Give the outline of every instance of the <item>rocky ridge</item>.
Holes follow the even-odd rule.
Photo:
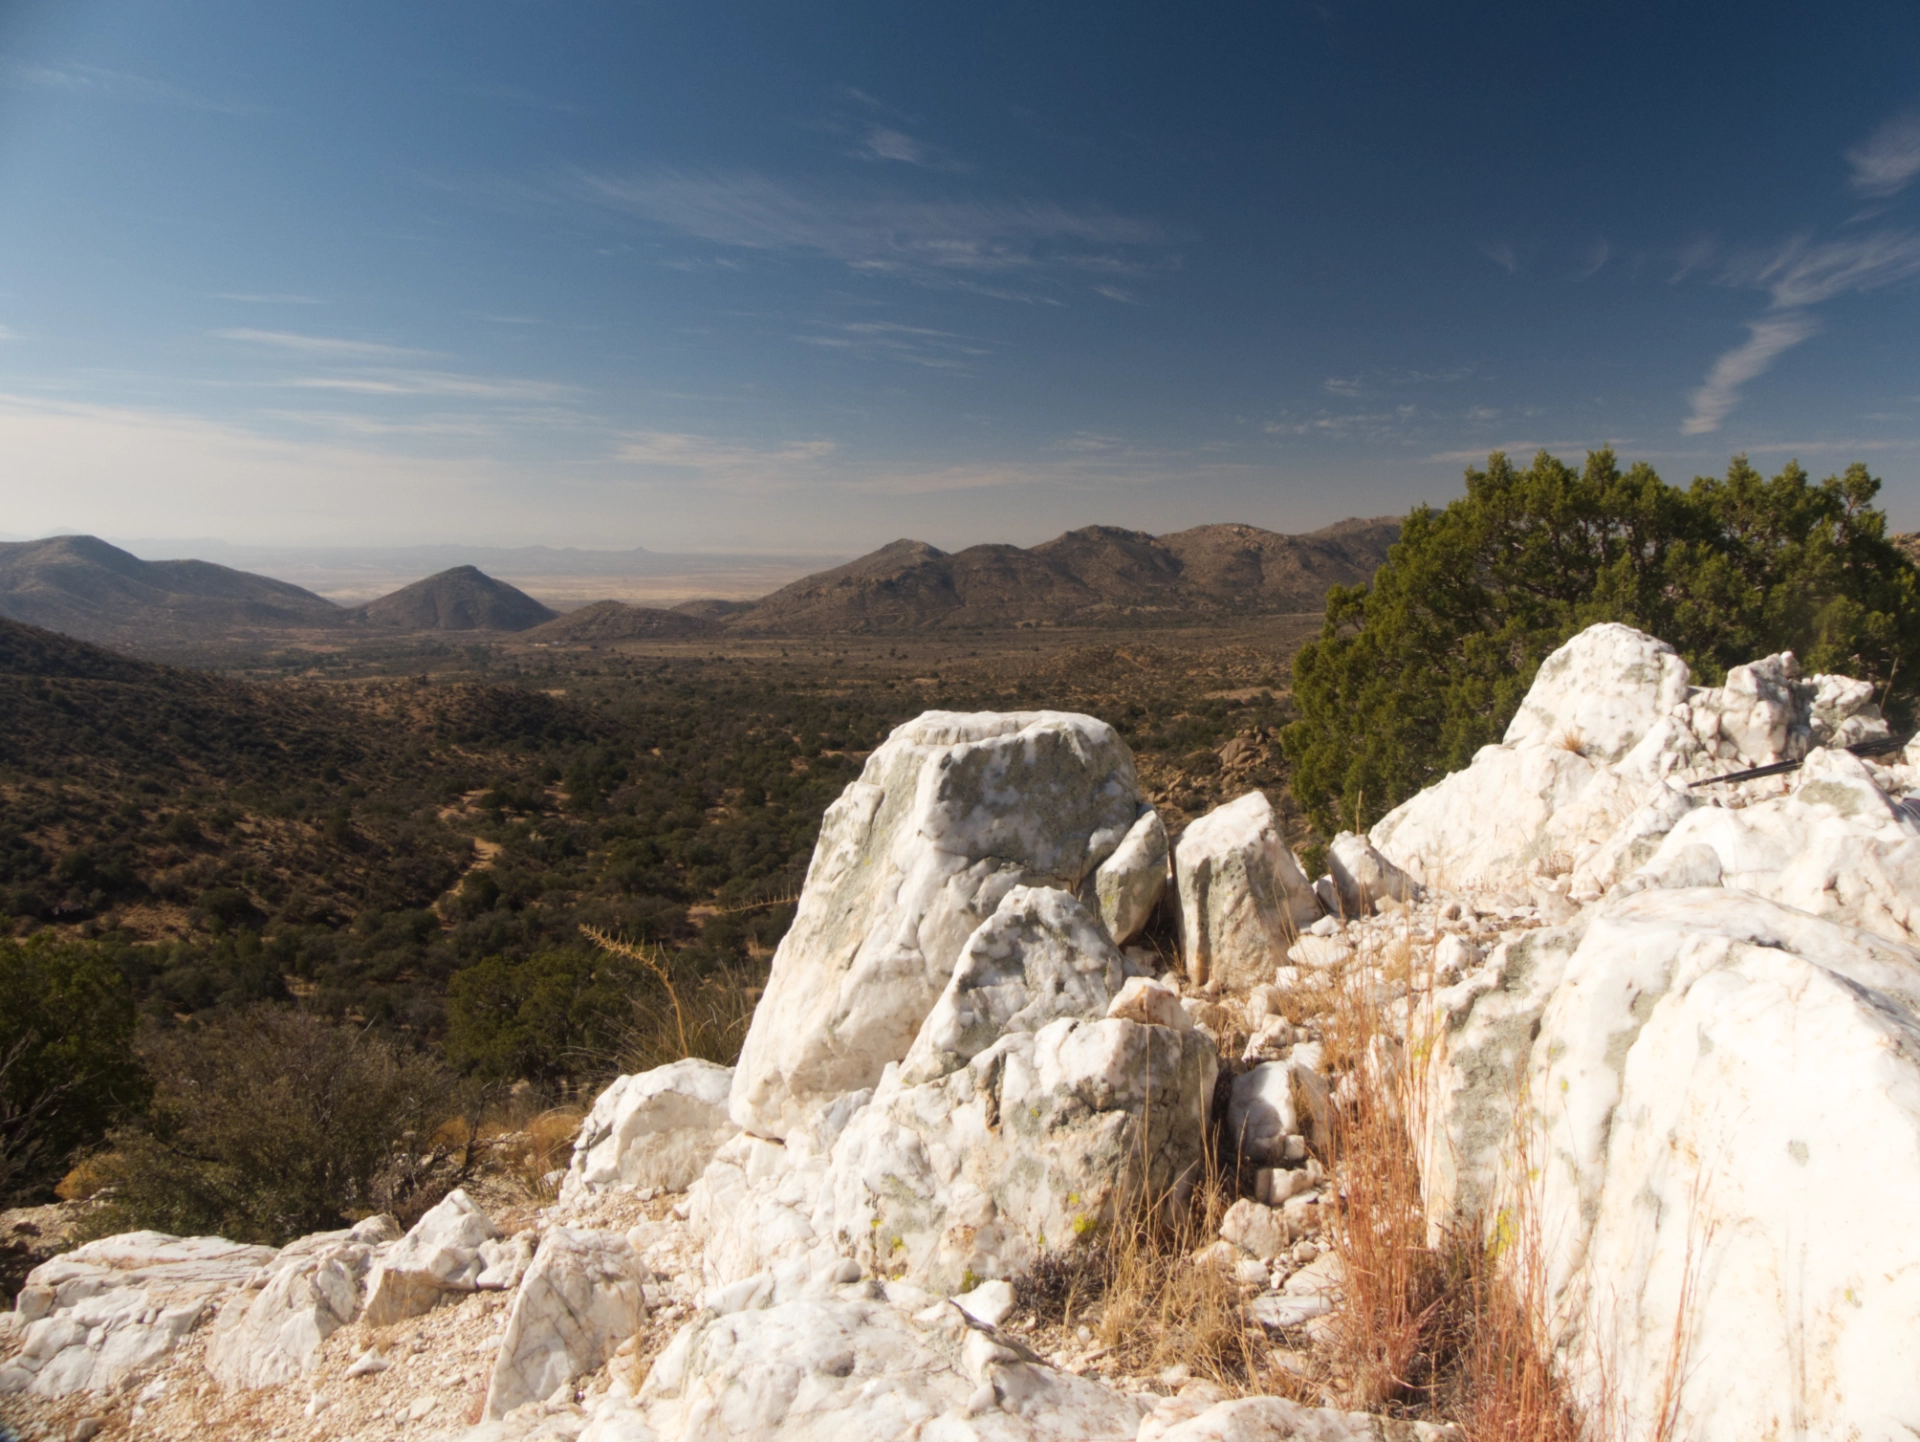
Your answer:
[[[826,817],[802,901],[735,1069],[688,1062],[616,1083],[593,1109],[555,1205],[495,1222],[457,1194],[400,1239],[381,1218],[263,1255],[215,1239],[113,1238],[41,1265],[0,1327],[0,1402],[54,1436],[88,1416],[148,1436],[674,1439],[750,1437],[1440,1439],[1450,1429],[1368,1415],[1326,1358],[1342,1312],[1340,1119],[1361,1086],[1387,1086],[1415,1123],[1432,1226],[1524,1217],[1544,1241],[1554,1348],[1584,1401],[1647,1436],[1667,1408],[1693,1438],[1891,1434],[1920,1424],[1920,1389],[1900,1361],[1920,1334],[1904,1209],[1920,1181],[1920,952],[1914,948],[1920,747],[1866,759],[1843,747],[1886,734],[1868,689],[1772,657],[1700,689],[1668,647],[1621,627],[1596,627],[1549,659],[1504,741],[1361,836],[1337,838],[1328,874],[1309,885],[1250,796],[1169,838],[1140,801],[1128,751],[1102,722],[1062,713],[924,717],[897,730]],[[1236,1397],[1184,1368],[1138,1376],[1084,1333],[1050,1332],[1019,1312],[1017,1284],[1038,1263],[1091,1245],[1127,1210],[1197,1185],[1210,1125],[1244,1161],[1217,1239],[1185,1263],[1230,1275],[1276,1395]],[[1332,1051],[1329,1016],[1341,996],[1364,996],[1387,1023],[1360,1057]],[[1134,943],[1154,903],[1174,905],[1182,926],[1179,964]],[[1796,758],[1795,773],[1695,787],[1688,782]]]

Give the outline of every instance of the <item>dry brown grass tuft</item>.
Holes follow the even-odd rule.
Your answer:
[[[1345,1306],[1331,1332],[1332,1364],[1349,1405],[1456,1421],[1472,1442],[1586,1442],[1595,1435],[1593,1420],[1583,1416],[1551,1352],[1545,1264],[1534,1199],[1523,1191],[1489,1229],[1474,1219],[1430,1245],[1414,1139],[1424,1131],[1420,1090],[1410,1068],[1396,1063],[1403,1051],[1393,998],[1431,991],[1430,947],[1418,943],[1409,930],[1389,950],[1378,973],[1351,972],[1337,989],[1327,1024],[1329,1057],[1351,1078],[1334,1121],[1330,1167],[1340,1181],[1343,1208],[1330,1238],[1344,1264]],[[1530,1176],[1516,1090],[1517,1175]],[[1415,1033],[1405,1049],[1417,1060],[1426,1054],[1424,1039]]]

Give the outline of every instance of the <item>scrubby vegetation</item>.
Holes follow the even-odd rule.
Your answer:
[[[1577,472],[1543,451],[1523,470],[1496,452],[1483,470],[1468,470],[1465,496],[1442,509],[1416,508],[1372,584],[1330,592],[1322,636],[1295,658],[1293,699],[1299,715],[1283,737],[1295,797],[1322,833],[1362,828],[1501,737],[1544,656],[1586,626],[1606,620],[1634,625],[1672,643],[1706,684],[1718,681],[1729,666],[1790,648],[1806,671],[1837,671],[1883,683],[1920,678],[1920,575],[1887,535],[1885,515],[1873,504],[1881,484],[1859,463],[1817,485],[1794,463],[1769,480],[1737,456],[1723,479],[1701,477],[1684,489],[1669,485],[1644,463],[1623,471],[1611,450],[1600,450]]]
[[[411,1220],[463,1179],[477,1158],[473,1131],[442,1130],[448,1118],[476,1114],[475,1101],[437,1059],[368,1028],[332,1022],[294,1008],[261,1005],[204,1023],[144,1035],[139,1056],[154,1089],[151,1104],[138,1118],[110,1133],[111,1150],[95,1164],[95,1180],[112,1188],[112,1201],[98,1225],[112,1231],[146,1227],[179,1235],[220,1234],[235,1240],[277,1244],[382,1211]]]

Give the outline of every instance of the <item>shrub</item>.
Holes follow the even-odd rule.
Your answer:
[[[1669,640],[1704,680],[1717,680],[1730,665],[1791,648],[1808,670],[1837,670],[1883,682],[1920,676],[1920,576],[1886,537],[1885,515],[1872,504],[1881,484],[1859,464],[1816,485],[1794,464],[1769,481],[1738,457],[1724,479],[1698,478],[1685,490],[1667,485],[1644,463],[1622,473],[1611,450],[1601,450],[1578,473],[1542,451],[1524,471],[1499,452],[1466,476],[1467,494],[1440,511],[1416,509],[1371,585],[1332,590],[1321,637],[1294,661],[1297,719],[1282,735],[1296,797],[1319,830],[1359,829],[1501,736],[1544,656],[1589,624],[1618,620]]]
[[[472,1146],[433,1138],[447,1116],[472,1109],[440,1062],[369,1030],[266,1004],[241,1013],[146,1035],[140,1048],[153,1083],[152,1106],[138,1125],[115,1130],[107,1166],[115,1189],[112,1225],[148,1227],[179,1234],[214,1232],[238,1240],[276,1244],[383,1210],[409,1221],[465,1176],[475,1159]]]
[[[46,1200],[78,1151],[98,1142],[118,1116],[144,1101],[145,1082],[131,1049],[136,1017],[132,992],[118,967],[94,944],[58,941],[45,932],[23,943],[0,939],[0,1204],[12,1205]]]

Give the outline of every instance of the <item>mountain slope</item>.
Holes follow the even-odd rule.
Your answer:
[[[206,562],[187,560],[148,562],[92,536],[76,535],[0,545],[0,616],[88,640],[119,644],[184,640],[236,629],[333,626],[342,622],[342,610],[318,595],[287,583]]]
[[[533,642],[606,643],[635,639],[693,639],[724,634],[724,630],[718,623],[697,614],[632,605],[607,599],[564,614],[522,633],[522,639]]]
[[[1400,533],[1397,518],[1346,521],[1305,535],[1286,535],[1243,525],[1209,525],[1163,536],[1103,526],[1081,528],[1031,548],[985,544],[949,554],[918,541],[900,540],[844,566],[804,578],[723,620],[729,630],[754,633],[917,630],[930,628],[1086,624],[1121,616],[1143,621],[1206,615],[1299,612],[1319,609],[1329,586],[1367,581]]]
[[[356,609],[351,614],[356,623],[405,631],[522,631],[553,621],[559,614],[512,586],[490,577],[469,564],[442,571]]]

